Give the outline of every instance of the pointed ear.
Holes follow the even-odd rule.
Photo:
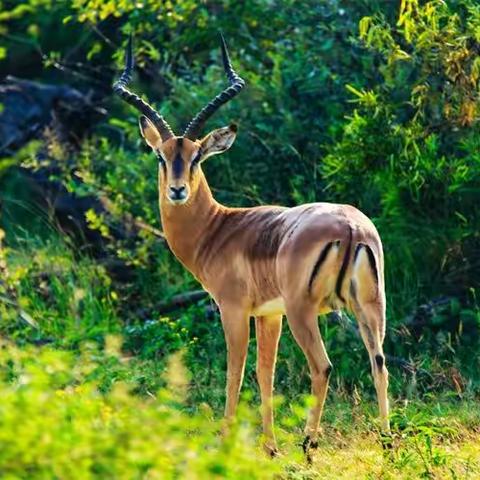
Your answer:
[[[205,136],[200,142],[202,150],[202,161],[210,156],[221,153],[229,149],[235,140],[237,131],[237,126],[233,123],[232,125],[214,130]]]
[[[156,150],[160,148],[162,144],[162,140],[160,134],[157,129],[153,124],[147,117],[142,115],[139,119],[139,125],[141,134],[145,140],[148,145],[154,150]]]

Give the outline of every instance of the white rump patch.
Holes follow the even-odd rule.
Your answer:
[[[355,282],[358,298],[361,301],[372,301],[376,299],[378,294],[378,289],[377,280],[370,264],[366,246],[362,245],[359,250],[353,266],[352,278]]]
[[[359,249],[353,267],[353,277],[358,277],[360,269],[363,268],[368,267],[369,269],[369,262],[368,255],[366,251],[366,247],[362,244],[357,248]]]

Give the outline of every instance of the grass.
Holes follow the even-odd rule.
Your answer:
[[[359,404],[334,392],[328,401],[323,436],[310,464],[304,457],[299,444],[302,439],[301,427],[308,401],[300,405],[284,402],[279,407],[277,432],[282,456],[272,461],[264,455],[259,444],[259,414],[248,394],[241,404],[237,423],[225,437],[221,437],[222,422],[208,404],[189,405],[189,377],[179,354],[171,356],[163,375],[166,387],[145,395],[139,395],[133,378],[115,381],[107,391],[100,388],[96,371],[114,360],[127,364],[133,360],[122,356],[118,337],[107,337],[105,347],[100,349],[95,344],[85,344],[77,351],[64,351],[47,347],[19,347],[4,341],[0,350],[0,471],[5,479],[44,478],[77,479],[100,478],[290,478],[294,479],[385,478],[435,478],[442,479],[477,478],[480,473],[480,413],[475,402],[441,399],[427,403],[420,401],[395,405],[392,413],[393,449],[382,449],[372,414],[374,407],[370,400]]]
[[[359,478],[392,478],[401,479],[424,478],[452,479],[461,478],[478,478],[480,471],[480,448],[479,443],[480,435],[465,431],[454,440],[444,440],[440,438],[432,441],[429,437],[419,436],[403,438],[398,443],[394,450],[386,454],[378,443],[378,437],[370,432],[354,433],[347,436],[326,438],[320,443],[321,454],[316,456],[311,468],[322,478],[340,479]]]
[[[215,319],[205,319],[203,306],[187,309],[177,317],[159,317],[153,313],[146,321],[136,321],[126,290],[112,283],[102,267],[87,258],[77,258],[57,239],[47,242],[30,239],[7,250],[8,275],[4,284],[14,291],[20,306],[36,320],[36,328],[23,321],[17,309],[0,302],[1,323],[0,374],[0,470],[1,479],[27,479],[286,478],[296,479],[405,478],[472,479],[480,476],[480,412],[473,388],[460,392],[447,388],[412,391],[401,371],[391,366],[393,449],[383,450],[376,422],[377,410],[365,355],[356,339],[354,349],[345,354],[345,344],[337,340],[348,333],[322,325],[325,340],[338,366],[327,401],[320,444],[309,464],[301,451],[302,429],[311,398],[302,394],[309,390],[305,362],[287,332],[282,339],[277,378],[277,435],[282,457],[271,461],[261,450],[259,402],[252,354],[248,363],[245,386],[237,422],[226,437],[221,436],[225,375],[225,352],[221,327]],[[353,383],[342,378],[352,372]],[[344,359],[359,363],[355,368]],[[251,355],[256,348],[252,338]]]

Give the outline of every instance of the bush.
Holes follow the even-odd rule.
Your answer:
[[[81,356],[49,349],[20,349],[4,343],[0,352],[0,393],[2,400],[0,407],[0,469],[3,478],[131,479],[136,478],[274,478],[279,471],[280,463],[273,464],[259,451],[250,426],[244,422],[232,428],[225,441],[218,435],[221,425],[212,419],[208,407],[196,414],[186,414],[183,404],[187,379],[178,356],[171,359],[170,368],[165,375],[169,387],[150,394],[152,398],[142,398],[131,393],[132,386],[125,382],[117,381],[107,396],[99,391],[96,382],[88,379],[111,356],[118,357],[117,340],[110,338],[104,354],[88,344],[83,346]]]

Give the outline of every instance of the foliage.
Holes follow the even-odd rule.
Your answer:
[[[475,478],[478,474],[478,419],[480,319],[479,292],[480,172],[480,8],[475,0],[319,1],[262,0],[202,2],[188,0],[131,2],[104,0],[2,1],[0,17],[0,73],[74,85],[109,113],[102,121],[89,126],[79,144],[66,146],[51,129],[0,163],[0,334],[4,340],[0,352],[0,470],[2,478],[162,478],[166,477],[297,478]],[[223,443],[218,435],[224,398],[225,350],[220,321],[209,300],[165,315],[158,306],[175,294],[199,287],[152,231],[159,225],[156,162],[139,137],[136,113],[111,96],[110,85],[121,66],[127,34],[134,33],[136,64],[134,90],[145,94],[179,132],[196,111],[225,85],[219,54],[218,29],[226,35],[234,65],[247,81],[247,90],[209,121],[208,130],[235,120],[241,126],[237,143],[228,153],[206,162],[207,175],[217,199],[229,205],[292,204],[319,200],[354,204],[374,219],[385,245],[388,312],[386,346],[393,406],[394,452],[384,456],[377,440],[370,365],[353,320],[344,315],[320,320],[322,335],[334,367],[331,383],[333,399],[327,402],[321,451],[310,468],[298,456],[309,378],[304,358],[284,325],[276,379],[280,417],[279,438],[286,458],[271,464],[257,451],[258,415],[249,408],[259,402],[255,377],[253,332],[245,378],[244,410],[231,436]],[[104,240],[106,257],[93,257],[88,249],[79,251],[79,239],[58,230],[49,210],[39,208],[34,192],[20,183],[20,170],[43,171],[81,200],[94,196],[108,206],[108,214],[89,209],[85,221]],[[115,226],[127,219],[146,226],[135,239],[115,237]],[[125,281],[108,272],[109,262],[126,265],[132,273]]]
[[[351,195],[359,207],[373,215],[384,240],[387,257],[387,280],[392,299],[391,308],[401,310],[403,305],[415,305],[441,295],[453,296],[475,308],[474,292],[478,287],[478,235],[480,219],[476,205],[480,196],[478,125],[477,105],[479,92],[478,76],[477,31],[480,25],[477,6],[465,1],[455,8],[444,2],[428,2],[421,5],[415,1],[405,0],[402,5],[398,22],[392,27],[381,15],[363,18],[360,23],[360,35],[368,48],[376,54],[382,80],[369,89],[349,88],[354,96],[355,109],[345,125],[342,139],[332,146],[321,167],[322,174],[328,181],[327,190],[333,198],[344,199]],[[459,310],[454,309],[440,322],[443,329],[455,337],[464,326]],[[475,343],[479,340],[476,315],[472,311],[469,336]],[[429,336],[424,347],[436,345]]]
[[[121,354],[119,337],[107,337],[105,348],[100,350],[93,343],[85,343],[76,353],[47,348],[19,348],[4,342],[0,354],[0,390],[2,398],[0,409],[0,469],[3,478],[131,479],[136,478],[319,478],[350,478],[354,473],[358,479],[377,474],[387,478],[410,478],[418,476],[429,478],[466,478],[480,469],[478,439],[467,432],[466,425],[478,423],[478,416],[466,407],[426,404],[420,409],[409,407],[396,410],[393,420],[396,442],[393,452],[385,456],[365,420],[365,412],[359,406],[353,407],[356,427],[351,426],[350,406],[338,401],[331,407],[335,412],[320,446],[323,454],[315,457],[311,466],[302,465],[298,449],[284,429],[295,427],[305,412],[305,407],[291,405],[281,416],[283,426],[279,430],[284,457],[272,463],[260,450],[251,413],[243,404],[241,408],[241,422],[232,426],[224,438],[218,435],[222,425],[213,419],[210,407],[203,403],[194,414],[185,409],[185,393],[189,382],[179,355],[173,356],[163,374],[168,385],[143,397],[133,393],[135,385],[133,379],[116,380],[107,393],[98,388],[98,371],[108,364],[130,363],[131,359]]]
[[[107,397],[98,391],[95,381],[87,380],[102,362],[109,361],[109,356],[118,356],[113,338],[103,354],[90,345],[85,345],[79,358],[67,353],[46,349],[39,351],[28,349],[19,350],[4,344],[1,354],[1,386],[2,404],[0,408],[0,469],[3,478],[69,478],[73,479],[106,478],[126,479],[139,478],[272,478],[281,465],[273,465],[256,450],[249,426],[240,425],[232,430],[225,442],[221,443],[217,434],[220,425],[209,418],[208,411],[192,415],[182,411],[184,379],[179,372],[179,360],[172,359],[170,370],[166,372],[171,389],[157,391],[154,399],[140,398],[130,393],[131,386],[126,382],[117,382]]]

